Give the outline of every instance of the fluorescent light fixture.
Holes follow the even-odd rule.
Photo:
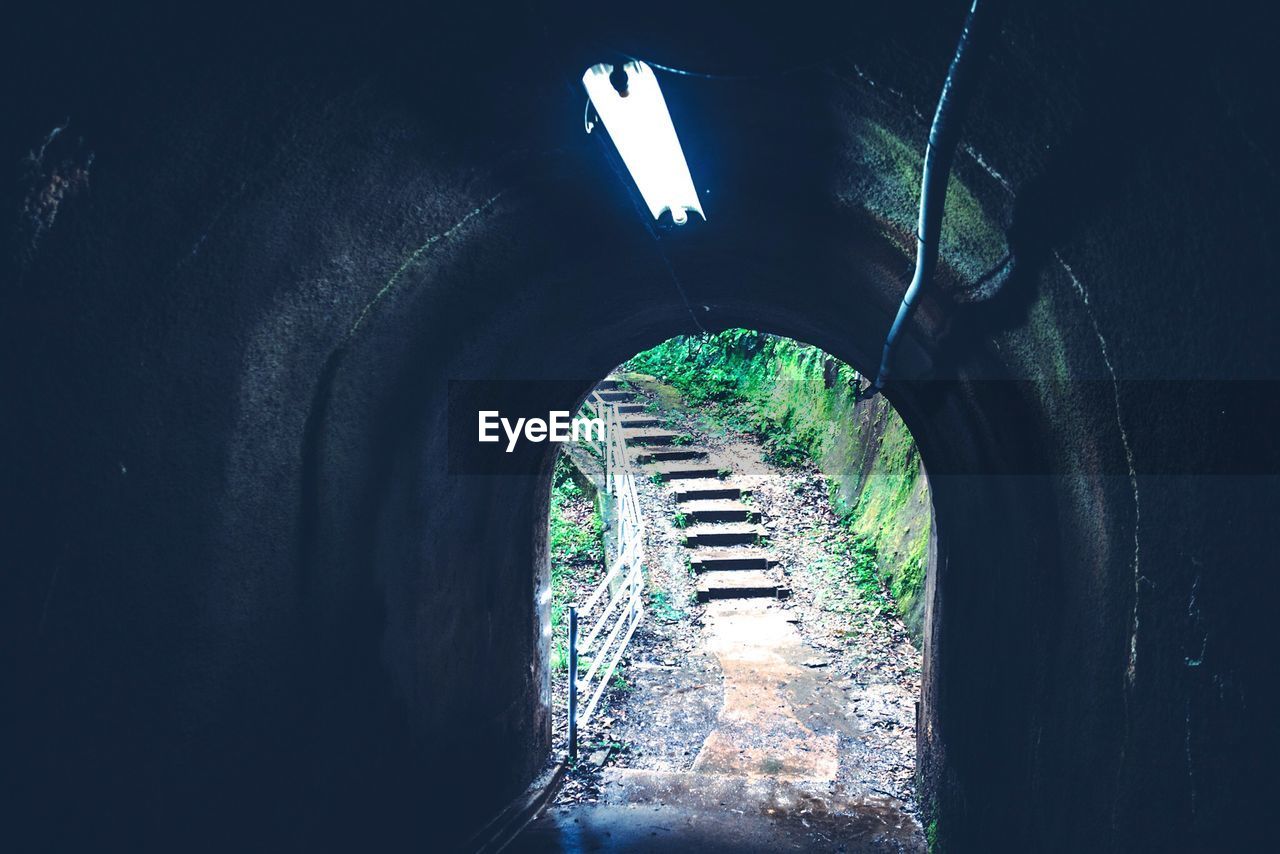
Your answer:
[[[658,219],[665,210],[670,212],[674,223],[684,225],[691,210],[706,219],[656,77],[645,62],[629,61],[622,68],[626,75],[625,95],[618,92],[610,78],[616,69],[610,64],[596,64],[586,71],[582,80],[591,102],[613,141],[654,218]]]

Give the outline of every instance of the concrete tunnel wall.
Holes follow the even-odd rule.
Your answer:
[[[560,379],[545,405],[564,409],[620,360],[694,325],[623,186],[580,124],[581,98],[515,21],[355,27],[343,18],[204,54],[170,31],[117,65],[117,44],[73,27],[49,64],[18,49],[5,157],[17,159],[71,117],[4,199],[18,215],[4,298],[6,529],[6,773],[13,832],[55,851],[88,841],[217,848],[249,839],[321,846],[409,846],[464,831],[521,789],[548,749],[547,673],[537,596],[546,579],[547,454],[527,457],[528,477],[450,473],[446,422],[450,379]],[[1204,849],[1262,834],[1249,811],[1263,800],[1265,620],[1255,610],[1276,592],[1267,520],[1277,505],[1275,283],[1275,175],[1251,51],[1231,49],[1261,29],[1165,10],[1156,29],[1138,7],[1012,10],[964,134],[939,282],[912,331],[892,399],[918,440],[934,493],[938,542],[929,587],[921,741],[922,802],[950,849]],[[665,238],[693,311],[707,329],[748,326],[804,339],[869,372],[908,274],[919,154],[961,13],[879,8],[849,34],[832,72],[759,82],[671,84],[667,95],[713,219]],[[478,32],[500,61],[459,80]],[[1008,249],[1014,262],[989,285],[972,284]],[[1194,64],[1171,47],[1197,44]]]

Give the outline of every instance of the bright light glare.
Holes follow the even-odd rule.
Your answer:
[[[651,68],[645,62],[631,61],[623,67],[628,77],[626,97],[621,96],[609,80],[614,67],[605,63],[593,66],[584,74],[583,82],[591,101],[637,185],[654,218],[658,219],[664,211],[670,211],[674,222],[683,225],[687,220],[687,211],[694,211],[705,219],[689,170],[657,80]]]

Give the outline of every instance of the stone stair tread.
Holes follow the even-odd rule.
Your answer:
[[[756,509],[736,499],[690,500],[679,504],[679,512],[695,523],[722,523],[758,521],[759,515]]]
[[[712,546],[758,545],[760,538],[766,534],[765,529],[755,524],[739,522],[735,523],[726,522],[724,523],[701,523],[690,526],[685,531],[685,543],[687,547],[696,548]]]
[[[671,431],[659,428],[642,428],[624,429],[624,437],[628,443],[642,446],[653,445],[671,445],[679,435]]]
[[[732,499],[740,498],[742,493],[749,491],[729,479],[715,483],[703,482],[693,482],[685,484],[678,484],[675,489],[675,497],[677,502],[685,503],[699,500]]]
[[[695,513],[700,511],[725,512],[745,511],[751,513],[756,512],[755,508],[736,499],[696,499],[682,502],[681,511],[687,513]]]
[[[662,425],[662,420],[656,417],[645,417],[641,418],[624,418],[620,419],[621,426],[625,431],[631,428],[658,427]]]
[[[676,462],[655,463],[649,471],[660,476],[663,480],[701,478],[719,478],[719,469],[710,466]]]
[[[641,464],[676,461],[690,461],[702,459],[707,457],[707,452],[703,449],[683,447],[660,447],[636,452],[635,457]]]
[[[618,405],[618,410],[620,414],[631,414],[644,413],[647,408],[647,404],[641,403],[622,403]]]
[[[706,547],[697,549],[691,556],[691,563],[695,571],[715,570],[722,571],[737,571],[755,569],[767,569],[773,560],[772,554],[763,548],[751,546],[740,546],[738,547]]]
[[[781,583],[777,573],[769,570],[713,570],[700,574],[697,588],[697,599],[704,602],[713,599],[740,598],[758,598],[763,597],[784,598],[791,592]]]
[[[699,587],[737,589],[752,587],[767,587],[771,589],[779,586],[779,581],[775,573],[769,570],[757,570],[723,571],[716,570],[705,573],[701,576]]]
[[[687,536],[696,536],[702,534],[750,533],[760,536],[768,535],[767,529],[758,524],[747,522],[720,522],[718,523],[701,523],[690,526],[684,530]]]

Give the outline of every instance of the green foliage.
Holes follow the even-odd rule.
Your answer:
[[[590,527],[584,527],[564,515],[563,508],[568,501],[583,498],[583,492],[572,476],[572,463],[566,455],[560,454],[557,459],[553,475],[550,521],[550,548],[554,580],[558,573],[572,573],[574,565],[588,563],[597,563],[603,559],[603,547],[598,509]]]
[[[762,445],[766,462],[781,467],[798,467],[810,460],[810,452],[803,442],[788,425],[775,421],[770,415],[763,415],[755,422],[755,430],[763,439]]]
[[[651,374],[676,387],[693,403],[738,399],[739,367],[730,356],[752,353],[761,337],[760,333],[739,329],[706,336],[682,336],[674,338],[636,356],[625,366],[626,370]]]
[[[553,669],[562,670],[568,667],[567,638],[568,607],[574,596],[575,585],[594,583],[599,577],[604,556],[603,527],[598,508],[594,508],[588,522],[584,524],[566,514],[566,504],[586,499],[584,493],[573,477],[574,467],[567,454],[559,454],[553,472],[549,520],[549,541],[552,599],[551,604],[552,642],[551,665]]]
[[[675,606],[667,590],[655,589],[650,591],[648,598],[649,612],[657,619],[664,622],[672,623],[677,622],[685,616],[685,611]]]
[[[623,671],[624,669],[621,663],[615,669],[611,683],[611,688],[616,691],[625,691],[630,690],[631,686]]]
[[[808,567],[809,571],[822,577],[826,583],[821,586],[827,592],[819,605],[829,611],[857,612],[869,605],[876,611],[891,611],[894,605],[881,578],[877,549],[872,541],[843,532],[831,538],[823,529],[815,526],[809,536],[814,539],[822,538],[825,554],[816,564]],[[834,591],[849,591],[840,594]]]
[[[883,598],[886,589],[914,632],[921,631],[921,599],[931,528],[930,501],[912,436],[883,398],[860,404],[853,393],[860,379],[854,370],[816,348],[790,339],[736,328],[711,335],[677,337],[634,357],[625,368],[655,376],[676,388],[694,406],[711,432],[725,433],[726,428],[755,434],[761,441],[766,461],[781,468],[815,464],[828,474],[832,503],[853,540],[864,543],[871,556],[857,563],[861,585]]]
[[[795,418],[799,408],[770,406],[769,402],[780,389],[780,368],[783,363],[819,362],[820,351],[791,340],[744,329],[734,329],[711,335],[677,337],[638,355],[628,363],[627,369],[651,374],[674,386],[693,404],[721,403],[715,417],[734,428],[757,434],[763,441],[766,460],[781,467],[800,466],[815,455],[819,438],[818,424]]]
[[[687,527],[689,521],[687,515],[680,511],[676,511],[672,517],[674,526],[682,529]]]

